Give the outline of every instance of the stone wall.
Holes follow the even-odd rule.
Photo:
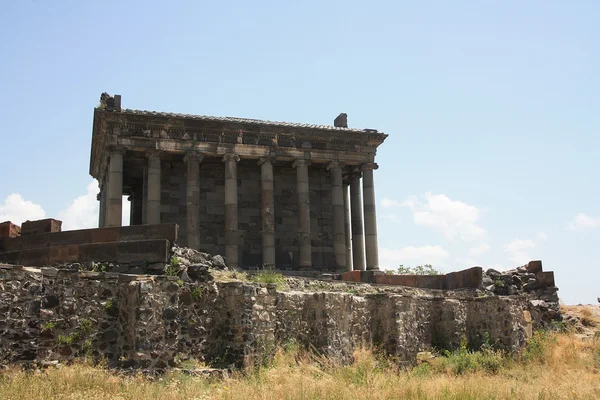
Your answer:
[[[241,160],[238,164],[238,196],[239,266],[245,268],[256,268],[262,264],[261,209],[261,184],[260,169],[255,160]],[[298,269],[298,246],[296,172],[290,165],[276,165],[274,166],[275,240],[277,269]],[[225,254],[224,185],[224,166],[220,159],[206,158],[200,165],[200,250],[212,254]],[[330,172],[322,166],[309,167],[309,176],[311,211],[311,235],[313,267],[317,270],[332,269],[335,264],[333,250],[333,237]],[[186,201],[186,166],[181,160],[175,160],[161,163],[161,223],[176,223],[180,226],[179,243],[187,243]]]
[[[476,347],[488,336],[492,343],[511,351],[519,349],[532,330],[526,302],[519,296],[495,296],[476,298],[472,292],[419,291],[420,295],[386,292],[358,295],[346,292],[278,292],[274,286],[236,282],[185,283],[169,276],[135,276],[110,273],[82,273],[51,268],[37,269],[2,265],[0,269],[0,364],[5,362],[64,360],[83,355],[106,358],[111,365],[150,368],[163,368],[174,365],[175,357],[191,357],[218,365],[246,365],[261,362],[271,357],[277,345],[294,342],[341,361],[349,361],[356,347],[373,345],[408,362],[413,361],[417,352],[437,347],[456,348],[464,336]]]

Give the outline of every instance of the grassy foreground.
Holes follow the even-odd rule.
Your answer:
[[[15,369],[0,372],[0,399],[175,399],[391,399],[600,399],[600,336],[584,340],[563,332],[563,334],[537,334],[520,357],[515,360],[489,349],[474,353],[463,348],[453,354],[437,358],[410,370],[400,369],[389,360],[379,359],[370,351],[362,350],[355,353],[355,362],[348,366],[330,365],[326,360],[291,349],[279,351],[272,365],[237,375],[227,379],[211,381],[178,373],[172,373],[154,380],[142,376],[123,377],[101,368],[80,364],[30,373]]]

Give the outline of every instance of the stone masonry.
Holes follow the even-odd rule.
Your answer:
[[[237,118],[190,115],[122,109],[120,95],[112,97],[104,93],[94,115],[90,174],[100,182],[99,227],[121,226],[123,194],[131,201],[131,225],[167,223],[177,223],[181,228],[181,245],[214,254],[224,254],[228,265],[243,268],[274,266],[280,269],[332,271],[378,270],[377,235],[374,176],[376,151],[388,135],[372,129],[347,128],[347,115],[341,113],[331,126],[287,123]]]
[[[396,287],[376,290],[368,284],[308,281],[290,277],[291,291],[277,291],[275,284],[257,284],[237,281],[184,282],[173,276],[128,275],[0,265],[0,364],[70,360],[83,355],[107,360],[111,366],[160,369],[175,365],[175,359],[191,357],[220,367],[252,365],[270,358],[278,346],[293,342],[342,362],[351,361],[353,350],[362,346],[374,346],[401,360],[414,363],[417,352],[439,348],[455,349],[464,337],[473,348],[481,345],[487,336],[495,346],[511,352],[519,351],[531,333],[531,318],[523,296],[479,296],[473,291],[440,291]],[[294,279],[298,280],[295,290],[291,283]],[[314,285],[300,289],[300,285]]]

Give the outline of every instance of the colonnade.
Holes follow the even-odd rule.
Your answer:
[[[331,196],[332,210],[333,250],[337,270],[379,270],[376,215],[373,171],[378,168],[376,163],[364,163],[358,166],[345,167],[343,162],[332,161],[326,166],[331,176],[332,192]],[[291,164],[296,171],[298,252],[299,256],[298,264],[301,269],[311,269],[312,262],[309,168],[312,162],[299,157]],[[225,257],[229,266],[238,267],[238,216],[237,167],[240,157],[232,152],[223,156],[225,175],[224,213],[225,217]],[[257,161],[261,171],[261,223],[262,257],[264,265],[275,266],[276,262],[273,163],[273,157],[262,157]],[[100,226],[120,226],[122,214],[123,176],[123,151],[117,149],[110,153],[107,176],[100,193]],[[187,246],[196,249],[200,248],[200,165],[205,157],[197,151],[188,151],[183,158],[187,169],[186,184],[187,188],[186,201]],[[144,185],[144,224],[160,224],[161,161],[159,152],[148,152],[145,172],[147,185]],[[345,170],[347,174],[347,182],[343,182]]]

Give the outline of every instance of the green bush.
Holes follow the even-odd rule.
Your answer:
[[[203,287],[199,286],[196,286],[192,292],[191,291],[192,296],[196,301],[201,299],[203,295]]]
[[[491,374],[495,374],[510,361],[504,352],[495,350],[486,341],[479,351],[472,351],[468,349],[468,343],[465,337],[462,339],[459,349],[453,352],[445,351],[444,356],[436,359],[432,364],[436,371],[449,373],[455,375],[461,375],[466,373],[479,372],[483,372]]]
[[[405,267],[404,265],[400,265],[397,270],[397,274],[404,275],[439,275],[442,273],[437,270],[430,264],[423,264],[425,265],[420,265],[413,267]]]
[[[546,364],[546,349],[552,342],[556,342],[556,338],[548,332],[539,330],[535,332],[532,338],[528,342],[525,348],[522,353],[522,360],[526,362],[535,363]]]

